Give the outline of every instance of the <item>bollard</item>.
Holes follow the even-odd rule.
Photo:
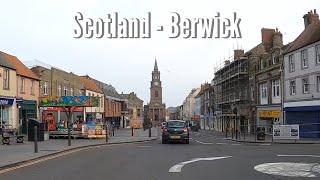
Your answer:
[[[70,123],[68,122],[70,122],[68,119],[67,123],[68,137],[68,146],[71,146],[71,136]]]
[[[134,128],[132,126],[132,136],[134,136]]]
[[[35,153],[38,153],[38,147],[37,140],[38,142],[37,133],[37,126],[34,126],[34,147]]]
[[[106,138],[106,142],[108,142],[108,128],[107,123],[105,127]]]
[[[226,139],[228,135],[227,134],[227,129],[225,129],[226,135]]]
[[[151,138],[151,127],[149,127],[149,138]]]
[[[237,128],[235,134],[236,132],[236,139],[238,139],[238,130]]]
[[[234,138],[234,134],[233,131],[234,132],[233,128],[231,133],[232,133],[232,140]]]

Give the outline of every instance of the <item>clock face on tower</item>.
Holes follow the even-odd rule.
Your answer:
[[[154,85],[157,86],[160,84],[158,82],[154,82]]]

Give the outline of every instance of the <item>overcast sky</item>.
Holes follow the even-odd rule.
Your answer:
[[[248,0],[225,0],[221,1],[207,0],[188,1],[184,0],[163,0],[159,1],[151,0],[67,0],[30,0],[26,1],[10,0],[1,0],[0,21],[0,50],[16,56],[23,61],[38,60],[65,70],[81,75],[87,74],[92,77],[114,86],[120,93],[136,92],[139,97],[143,99],[145,103],[149,102],[151,74],[155,58],[157,59],[163,87],[163,100],[167,106],[177,106],[181,104],[192,88],[198,87],[206,81],[210,82],[214,75],[214,67],[232,54],[233,49],[238,47],[248,50],[261,42],[261,28],[278,28],[283,34],[284,44],[292,41],[304,30],[303,15],[314,8],[320,12],[320,0],[299,1],[285,0],[256,1]],[[151,39],[110,39],[106,38],[98,39],[75,39],[74,29],[78,29],[75,19],[76,12],[81,12],[85,18],[106,18],[106,14],[118,12],[120,18],[145,18],[147,12],[151,12],[152,28],[152,34]],[[221,18],[232,18],[234,11],[241,20],[240,27],[243,39],[169,39],[169,33],[171,22],[171,12],[176,12],[186,18],[214,18],[219,11]],[[156,32],[157,26],[164,26],[164,32]]]

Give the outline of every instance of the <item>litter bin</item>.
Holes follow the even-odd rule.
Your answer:
[[[265,127],[257,127],[257,140],[265,140]]]
[[[34,133],[35,125],[37,128],[37,140],[40,141],[44,141],[44,135],[45,127],[45,123],[36,119],[32,118],[30,118],[28,122],[28,141],[34,141]]]

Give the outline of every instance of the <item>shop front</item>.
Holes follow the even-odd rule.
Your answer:
[[[294,103],[286,103],[284,108],[285,114],[285,118],[286,124],[299,124],[300,137],[303,138],[320,138],[320,105],[309,106],[295,106],[298,104]],[[300,105],[303,105],[308,103],[312,104],[309,102],[300,102]],[[320,103],[318,100],[317,102],[313,104],[318,104]],[[294,106],[290,106],[291,104],[296,105]]]
[[[258,107],[257,110],[257,126],[260,126],[265,127],[267,133],[272,133],[273,124],[274,125],[278,125],[282,124],[281,107]]]
[[[28,126],[27,128],[28,120],[29,118],[33,118],[37,119],[37,101],[27,100],[17,99],[17,103],[19,108],[19,123],[21,130],[21,131],[23,134],[27,134],[27,132]]]
[[[15,98],[12,98],[0,97],[0,122],[1,128],[18,128],[18,124],[17,119],[15,113],[17,111],[15,111],[17,107],[16,108]]]

